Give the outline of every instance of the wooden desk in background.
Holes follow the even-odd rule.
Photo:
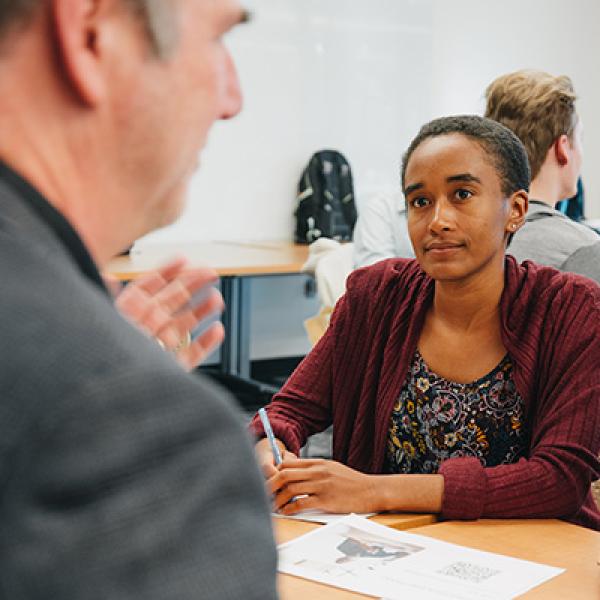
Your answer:
[[[600,596],[600,567],[597,563],[597,558],[600,554],[600,533],[557,520],[482,520],[470,522],[451,521],[413,528],[409,524],[411,515],[403,515],[408,517],[406,529],[413,533],[473,548],[564,568],[565,572],[520,597],[527,600],[598,600]],[[279,574],[278,580],[281,600],[335,600],[369,598],[361,594],[354,593],[284,574]],[[278,543],[290,540],[320,526],[315,524],[277,519],[275,523],[276,536]]]
[[[226,336],[221,351],[221,371],[224,375],[249,381],[250,377],[250,323],[251,303],[249,278],[254,277],[280,275],[298,275],[308,256],[308,246],[279,241],[237,242],[219,241],[175,244],[160,244],[138,250],[134,248],[130,255],[117,257],[108,264],[106,271],[122,281],[131,280],[159,267],[175,256],[185,256],[189,261],[191,267],[209,266],[216,270],[221,278],[221,289],[226,305],[223,320]]]
[[[235,242],[220,241],[216,242],[205,242],[160,244],[140,249],[133,249],[129,255],[116,257],[108,263],[107,271],[122,281],[132,280],[160,266],[173,257],[184,256],[189,260],[191,267],[211,267],[217,271],[221,277],[234,277],[295,274],[300,273],[302,266],[308,257],[308,246],[276,241],[256,242]]]

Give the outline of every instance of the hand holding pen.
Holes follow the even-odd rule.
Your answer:
[[[283,444],[277,440],[275,437],[265,409],[261,408],[258,412],[262,424],[265,431],[266,438],[262,439],[256,444],[255,449],[257,460],[266,479],[270,478],[277,473],[277,467],[284,459],[289,457],[296,458],[296,455],[286,450]]]

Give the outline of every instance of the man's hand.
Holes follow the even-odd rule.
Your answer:
[[[116,297],[115,303],[117,307],[131,322],[150,336],[155,338],[166,350],[174,352],[177,359],[185,369],[190,370],[200,364],[224,340],[224,329],[220,322],[213,323],[192,342],[190,336],[203,320],[222,312],[224,305],[221,294],[213,286],[219,278],[214,270],[206,268],[186,270],[186,260],[177,258],[158,270],[128,284]]]
[[[267,438],[264,438],[255,444],[255,453],[258,464],[266,479],[270,479],[279,472],[275,464],[273,454]],[[285,461],[289,459],[296,459],[296,455],[285,448],[284,444],[280,441],[276,440],[281,452],[282,460]]]
[[[274,509],[285,515],[291,515],[305,509],[317,509],[333,513],[364,512],[373,512],[379,510],[375,484],[376,476],[363,474],[336,461],[319,459],[294,459],[288,458],[278,467],[277,472],[267,482],[268,492],[273,495]],[[293,497],[298,497],[292,502]]]

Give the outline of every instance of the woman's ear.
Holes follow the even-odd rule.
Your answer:
[[[506,225],[506,231],[509,235],[517,232],[521,228],[525,221],[528,209],[528,202],[529,204],[528,193],[524,190],[519,190],[511,195],[508,200],[509,208],[509,213]]]

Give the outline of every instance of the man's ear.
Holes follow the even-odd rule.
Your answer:
[[[110,4],[110,0],[51,0],[51,16],[57,49],[57,57],[65,79],[78,100],[85,105],[95,106],[106,96],[106,84],[101,63],[101,36],[106,14],[106,4]]]
[[[508,200],[509,204],[509,215],[506,226],[506,232],[509,234],[513,234],[521,228],[525,221],[528,210],[528,206],[529,202],[528,197],[528,193],[524,190],[519,190],[511,195]]]
[[[553,145],[555,157],[557,162],[560,166],[565,166],[569,162],[571,146],[571,143],[568,136],[565,133],[556,139]]]

